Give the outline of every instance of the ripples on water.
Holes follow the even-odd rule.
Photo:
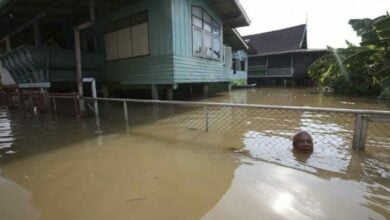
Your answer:
[[[11,147],[15,139],[14,140],[14,135],[12,131],[11,125],[11,121],[9,117],[8,113],[6,110],[0,109],[0,151],[6,153],[15,153],[11,150],[9,150]],[[1,153],[0,156],[1,158]]]
[[[352,120],[337,120],[327,114],[305,112],[299,116],[299,123],[295,123],[295,118],[270,118],[261,114],[242,122],[255,128],[258,121],[267,121],[275,127],[265,129],[248,129],[241,135],[232,135],[206,134],[201,131],[159,127],[149,121],[146,128],[126,128],[121,120],[102,120],[102,126],[97,128],[94,119],[88,119],[85,123],[69,118],[55,120],[50,116],[20,115],[0,110],[0,192],[9,192],[11,200],[6,207],[18,206],[29,220],[51,215],[63,220],[70,216],[77,217],[72,212],[83,215],[85,219],[105,219],[115,216],[122,220],[126,216],[142,218],[146,216],[163,219],[185,218],[224,219],[258,219],[260,215],[268,219],[368,219],[386,219],[390,210],[390,166],[389,138],[376,139],[365,152],[356,152],[350,149]],[[316,150],[310,155],[299,155],[292,152],[291,139],[297,130],[306,130],[312,134]],[[62,200],[55,199],[50,193],[65,190],[67,195],[57,194]],[[236,150],[232,153],[226,147],[234,144]],[[0,200],[0,212],[2,208],[4,200]],[[118,208],[117,215],[110,211]],[[201,145],[193,148],[193,142]],[[293,125],[293,129],[282,126]],[[92,208],[98,215],[91,214]],[[195,117],[189,112],[188,118]],[[236,143],[232,139],[241,140]],[[105,203],[106,208],[100,206]]]

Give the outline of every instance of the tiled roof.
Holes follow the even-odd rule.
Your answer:
[[[250,47],[249,54],[259,54],[272,53],[284,51],[303,49],[307,49],[306,29],[306,25],[304,24],[279,30],[263,33],[253,35],[245,36],[243,37]]]

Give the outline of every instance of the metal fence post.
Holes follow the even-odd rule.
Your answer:
[[[356,114],[355,120],[355,124],[353,140],[353,148],[356,150],[364,150],[366,143],[367,138],[368,122],[368,118],[365,116],[360,114]]]
[[[99,117],[99,111],[98,102],[97,98],[94,102],[94,106],[95,114],[96,117]]]
[[[207,106],[206,105],[204,109],[205,113],[204,111],[205,123],[205,131],[208,132],[209,130],[209,107]]]
[[[52,97],[53,109],[54,113],[58,112],[57,111],[57,109],[55,97]]]
[[[123,101],[124,113],[125,122],[126,121],[128,121],[128,113],[127,102],[125,101]]]

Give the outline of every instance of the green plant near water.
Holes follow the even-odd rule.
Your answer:
[[[362,39],[360,46],[355,46],[348,42],[347,48],[336,49],[328,47],[329,54],[320,58],[313,63],[309,69],[309,74],[316,82],[321,87],[329,87],[333,88],[335,92],[339,94],[377,96],[382,99],[390,100],[390,16],[389,14],[373,19],[353,19],[348,22]]]

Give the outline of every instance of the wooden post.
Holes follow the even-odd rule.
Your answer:
[[[353,148],[356,150],[364,150],[366,142],[367,137],[368,123],[368,118],[363,115],[357,114],[355,118],[355,126],[353,140]]]
[[[159,93],[158,86],[154,84],[152,86],[151,84],[152,99],[155,100],[159,100]]]
[[[173,100],[174,98],[173,92],[173,88],[168,88],[167,91],[167,99],[169,100]]]
[[[205,106],[204,109],[205,125],[205,131],[208,132],[209,130],[209,107],[207,106]]]
[[[93,80],[91,80],[92,93],[92,97],[96,99],[94,102],[94,105],[95,115],[98,119],[99,117],[99,110],[97,96],[96,81],[94,78]]]
[[[203,86],[203,94],[204,98],[207,98],[208,96],[208,86],[209,85],[205,84]]]
[[[75,96],[74,97],[74,103],[75,111],[75,115],[77,118],[81,118],[80,105],[79,101],[81,100],[79,96],[77,95]]]
[[[125,101],[123,101],[124,113],[124,117],[125,121],[126,121],[130,120],[128,118],[128,111],[127,102]]]
[[[90,0],[89,2],[90,8],[90,21],[80,25],[74,28],[75,53],[76,65],[76,76],[78,92],[79,108],[81,116],[81,117],[85,115],[86,110],[85,105],[83,98],[83,86],[82,73],[81,52],[80,31],[88,28],[94,25],[95,21],[95,7],[94,0]]]
[[[49,94],[48,89],[44,88],[40,88],[40,92],[42,97],[43,107],[45,109],[49,109],[50,107],[50,100],[46,98],[45,98],[48,94],[48,92]]]
[[[55,97],[52,97],[53,111],[55,113],[57,113],[57,109]]]
[[[76,78],[78,91],[80,112],[81,115],[84,115],[86,110],[85,108],[85,104],[83,99],[83,87],[82,72],[81,53],[80,36],[80,32],[77,27],[74,30],[75,49],[76,69]]]
[[[246,57],[245,62],[245,72],[248,72],[248,57]]]

